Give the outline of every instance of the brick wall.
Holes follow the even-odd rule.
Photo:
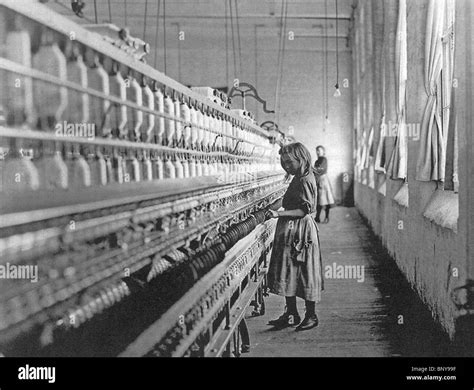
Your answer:
[[[361,183],[355,183],[355,205],[368,219],[373,228],[421,298],[431,309],[433,316],[454,340],[458,332],[460,315],[452,301],[451,294],[454,288],[464,285],[469,275],[469,263],[466,248],[469,225],[466,211],[470,209],[468,200],[474,190],[467,167],[470,162],[468,150],[473,145],[468,136],[473,127],[468,117],[472,111],[467,106],[468,82],[471,82],[472,72],[468,66],[466,52],[471,52],[466,40],[470,17],[466,15],[466,1],[457,1],[456,20],[456,43],[455,76],[459,84],[456,92],[457,116],[459,136],[459,172],[460,188],[458,196],[459,214],[457,232],[430,221],[423,214],[437,187],[436,182],[422,182],[414,180],[419,141],[412,137],[408,137],[408,170],[409,208],[401,206],[392,199],[403,184],[400,180],[387,180],[386,196],[376,192],[383,179],[382,175],[376,175],[375,189]],[[407,0],[408,68],[407,97],[407,123],[421,123],[427,97],[424,87],[425,37],[428,0]],[[394,54],[396,23],[398,11],[398,2],[394,0],[358,0],[355,16],[357,20],[363,7],[366,15],[374,16],[368,22],[374,33],[369,41],[375,49],[376,54],[381,52],[381,40],[377,38],[383,35],[383,25],[379,21],[383,16],[388,42],[385,70],[387,86],[386,92],[387,120],[395,120],[395,99]],[[373,107],[368,111],[374,114],[363,116],[355,127],[367,128],[373,123],[377,129],[380,122],[381,110],[381,98],[378,80],[381,76],[380,56],[366,57],[366,67],[373,75],[363,78],[361,87],[357,91],[359,98],[369,100],[367,96],[373,94]],[[459,276],[453,277],[453,269],[459,270]],[[391,154],[391,144],[386,153]],[[379,139],[377,130],[375,140]]]
[[[339,39],[339,80],[342,96],[338,98],[333,97],[336,74],[335,42],[333,38],[329,38],[328,73],[329,111],[329,124],[324,125],[324,109],[323,88],[325,81],[323,75],[324,53],[322,49],[323,38],[298,38],[286,41],[285,54],[281,83],[282,91],[280,102],[279,126],[286,131],[293,125],[295,139],[305,144],[309,149],[314,161],[316,157],[315,147],[321,144],[326,147],[329,164],[329,174],[337,201],[341,200],[341,178],[343,172],[352,172],[352,57],[346,39]],[[180,42],[181,72],[181,83],[188,85],[222,87],[226,85],[225,38],[223,34],[208,35],[203,31],[184,27],[185,40]],[[274,109],[278,69],[277,65],[278,45],[278,29],[260,32],[255,56],[255,35],[242,33],[242,73],[237,72],[237,79],[256,85],[260,97],[266,100],[268,109]],[[178,80],[178,49],[170,45],[167,50],[167,73]],[[268,120],[276,120],[275,115],[263,113],[261,104],[250,98],[246,102],[247,109],[254,113],[259,124]],[[232,47],[229,48],[229,86],[234,78]],[[241,99],[236,98],[233,105],[236,109],[241,107]],[[291,31],[292,26],[288,25],[287,31]],[[157,57],[163,56],[161,50]],[[239,69],[239,59],[236,65]]]

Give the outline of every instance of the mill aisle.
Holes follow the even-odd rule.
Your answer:
[[[273,294],[265,299],[266,311],[264,316],[252,317],[249,311],[246,319],[251,339],[251,350],[242,357],[337,357],[456,356],[456,351],[438,325],[434,322],[428,309],[419,299],[395,264],[366,225],[355,208],[339,207],[331,210],[331,223],[319,225],[325,277],[325,290],[322,295],[322,300],[316,307],[320,323],[318,327],[302,332],[296,332],[294,328],[278,330],[266,324],[269,320],[280,316],[284,308],[284,298]],[[302,319],[304,315],[304,301],[298,298],[298,309]]]

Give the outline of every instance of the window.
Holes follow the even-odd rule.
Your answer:
[[[422,181],[434,181],[438,183],[438,190],[434,192],[425,209],[423,214],[425,218],[439,225],[457,232],[457,224],[459,213],[459,199],[457,195],[459,187],[457,162],[458,158],[458,151],[456,118],[454,65],[455,31],[454,27],[455,5],[454,0],[440,0],[436,2],[430,2],[428,12],[429,16],[427,30],[427,49],[429,55],[425,70],[430,76],[427,80],[426,89],[429,93],[421,128],[421,133],[419,155],[417,166],[416,179]]]
[[[425,71],[429,76],[426,81],[426,89],[429,93],[421,128],[421,133],[419,153],[417,164],[416,179],[420,181],[437,181],[440,188],[457,191],[458,187],[457,160],[457,137],[455,104],[453,83],[455,82],[454,71],[454,0],[442,0],[429,3],[428,15],[433,17],[428,19],[426,44],[428,56]],[[441,1],[443,7],[439,6]]]

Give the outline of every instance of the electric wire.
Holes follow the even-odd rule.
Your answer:
[[[233,52],[234,72],[234,79],[237,78],[237,69],[236,56],[235,41],[234,26],[233,19],[232,4],[232,0],[229,0],[230,13],[231,29],[232,42]]]
[[[180,27],[180,23],[176,23],[178,38],[177,42],[178,58],[178,81],[181,82],[181,39],[180,34],[181,32]]]
[[[336,14],[336,83],[337,89],[339,86],[339,82],[338,84],[339,78],[339,71],[338,52],[338,0],[335,0]]]
[[[225,6],[225,45],[226,65],[226,86],[228,86],[229,76],[229,70],[228,51],[228,2],[226,1],[224,2]]]
[[[112,1],[108,0],[108,10],[109,18],[109,22],[112,23],[112,17],[111,2]]]
[[[125,26],[128,26],[127,17],[127,0],[124,0],[124,16]]]
[[[325,129],[326,123],[328,119],[329,107],[329,101],[328,94],[329,96],[328,85],[328,74],[329,70],[328,65],[328,37],[329,33],[328,28],[328,11],[327,4],[328,0],[325,0],[325,27],[324,50],[324,55],[325,59],[324,70],[324,87],[323,89],[325,105],[325,113],[323,129]]]
[[[258,90],[259,85],[258,80],[258,25],[254,25],[254,40],[255,38],[254,47],[254,51],[255,71],[255,88]],[[255,110],[256,114],[256,118],[257,124],[259,121],[259,110],[257,109]]]
[[[164,52],[164,72],[166,75],[167,71],[167,55],[166,36],[166,0],[163,0],[163,32]]]
[[[281,48],[281,53],[279,57],[280,61],[279,62],[278,72],[277,87],[276,103],[275,108],[277,116],[277,124],[279,123],[280,115],[281,88],[282,81],[283,75],[283,69],[285,49],[286,37],[287,16],[288,8],[288,4],[287,0],[283,0],[283,12],[281,36],[282,43]]]
[[[95,23],[98,24],[98,20],[97,5],[97,0],[94,0],[94,11],[95,19]]]
[[[239,56],[239,75],[241,78],[243,69],[242,66],[242,59],[241,40],[239,24],[238,8],[237,1],[238,0],[234,0],[235,4],[235,15],[237,31],[238,44]]]
[[[280,26],[279,39],[279,43],[277,55],[277,69],[279,68],[280,64],[280,60],[282,44],[283,34],[282,36],[283,26],[284,4],[284,0],[282,0],[282,3],[280,15]],[[278,80],[275,86],[275,99],[277,98],[278,88]]]
[[[143,36],[143,40],[146,41],[146,30],[147,16],[148,0],[145,0],[145,4],[144,19]]]
[[[157,58],[158,48],[159,28],[160,11],[161,1],[159,0],[157,0],[157,12],[156,21],[155,40],[155,44],[154,63],[154,67],[157,68]]]

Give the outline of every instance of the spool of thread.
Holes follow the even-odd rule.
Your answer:
[[[183,133],[183,127],[182,123],[178,120],[176,120],[175,123],[175,138],[173,142],[174,146],[178,146],[181,144]],[[180,114],[181,108],[181,104],[178,98],[174,98],[174,114],[177,119],[181,118],[181,112]]]
[[[66,88],[38,80],[33,81],[33,94],[34,102],[39,121],[40,128],[45,131],[52,130],[60,120],[67,107],[68,93]],[[67,63],[66,58],[59,48],[56,42],[52,31],[46,28],[42,31],[41,38],[41,44],[38,51],[32,58],[32,67],[37,70],[47,73],[64,81],[67,81]]]
[[[57,145],[53,145],[44,141],[43,146],[42,154],[37,162],[37,166],[39,174],[41,186],[46,189],[55,189],[59,188],[66,189],[68,186],[68,169],[61,155],[61,151],[57,149]]]
[[[108,113],[110,104],[108,100],[90,96],[89,101],[89,110],[90,122],[94,124],[98,136],[105,137],[109,137],[111,133],[110,121]],[[100,63],[98,55],[88,51],[87,53],[89,66],[87,72],[88,86],[106,95],[110,94],[109,76]]]
[[[175,166],[172,161],[168,158],[166,158],[164,165],[164,178],[176,179],[176,171]]]
[[[110,125],[115,135],[122,139],[127,139],[128,130],[127,125],[127,106],[123,104],[114,104],[114,106],[111,110],[110,121]],[[127,85],[119,70],[118,63],[113,63],[112,72],[109,78],[109,86],[110,94],[118,98],[123,101],[127,101]]]
[[[156,175],[155,173],[155,178],[161,180],[164,178],[164,165],[162,160],[160,156],[158,155],[156,155],[154,163],[155,169]]]
[[[175,134],[175,120],[166,118],[165,121],[165,133],[164,137],[166,146],[172,146],[173,141]],[[165,113],[172,117],[176,116],[175,115],[174,108],[174,103],[170,96],[166,95],[164,99],[164,105]]]
[[[157,144],[164,144],[165,125],[165,121],[164,117],[160,116],[156,120],[155,134],[155,138],[154,142]],[[165,113],[164,100],[164,96],[163,92],[155,82],[153,85],[153,90],[155,98],[155,106],[157,111],[162,114]]]
[[[9,71],[6,76],[6,87],[1,89],[6,93],[5,106],[6,111],[5,116],[7,124],[14,126],[19,126],[28,123],[33,127],[36,117],[34,108],[33,91],[33,83],[31,78],[25,77]],[[30,36],[27,30],[23,26],[21,17],[17,15],[14,21],[15,26],[13,31],[8,32],[5,42],[5,57],[12,61],[28,68],[32,68],[31,43]]]
[[[149,143],[153,141],[153,134],[155,126],[155,115],[151,113],[146,113],[144,116],[144,124],[143,128],[142,141]],[[155,97],[152,91],[146,82],[143,79],[142,87],[143,105],[151,110],[155,110]]]
[[[191,128],[190,124],[191,120],[191,112],[189,107],[185,100],[183,99],[181,103],[180,110],[180,118],[186,123],[183,123],[183,137],[184,147],[189,149],[191,146]]]
[[[141,141],[141,129],[143,124],[144,118],[143,111],[128,107],[128,116],[132,122],[129,121],[129,131],[131,130],[133,132],[133,136],[131,138],[135,141]],[[139,83],[132,73],[130,72],[127,78],[129,85],[127,89],[127,100],[132,102],[139,106],[143,106],[143,98],[142,89]]]

